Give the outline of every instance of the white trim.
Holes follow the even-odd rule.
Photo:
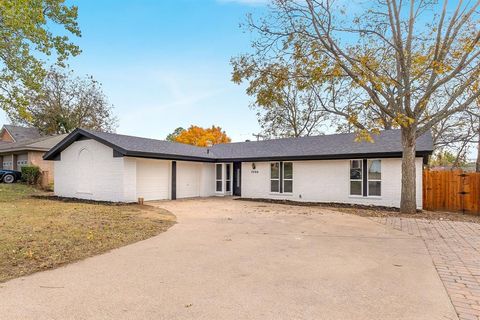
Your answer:
[[[283,194],[284,194],[288,195],[293,194],[293,187],[294,173],[293,175],[294,167],[294,163],[291,161],[284,161],[281,169],[282,171],[282,188]],[[285,163],[291,163],[292,167],[292,178],[288,179],[285,178]],[[285,180],[293,182],[292,183],[292,191],[288,192],[285,191]]]
[[[269,192],[274,195],[281,194],[280,191],[281,183],[280,179],[281,173],[281,168],[279,160],[278,162],[274,161],[275,162],[269,162]],[[278,164],[278,178],[272,178],[272,164]],[[273,180],[276,181],[278,181],[278,192],[272,191],[272,186],[271,184]]]
[[[379,161],[380,163],[380,174],[382,178],[382,164],[382,163],[381,159],[367,159],[367,197],[376,198],[381,198],[382,194],[382,179],[383,178],[377,179],[369,179],[369,169],[368,165],[370,161]],[[380,195],[370,195],[369,192],[369,183],[370,181],[375,182],[380,182]]]
[[[350,159],[349,162],[348,170],[348,174],[349,182],[348,181],[349,196],[358,197],[364,197],[363,191],[363,159]],[[358,161],[360,162],[360,166],[361,178],[359,179],[351,179],[352,161]],[[352,194],[351,186],[351,182],[354,181],[360,181],[361,185],[361,193],[360,195],[356,194]]]
[[[225,163],[224,166],[224,171],[225,176],[224,178],[225,182],[224,184],[225,186],[224,191],[225,189],[225,194],[230,193],[232,193],[232,187],[233,189],[232,180],[232,167],[233,167],[232,163]],[[227,180],[227,173],[228,171],[229,180]],[[229,186],[229,190],[227,190],[227,186]],[[226,169],[228,168],[229,170]]]
[[[223,163],[216,163],[215,166],[215,193],[223,193],[225,188],[224,187],[224,181],[223,183],[224,175],[224,167]],[[219,165],[221,168],[220,172],[221,174],[221,176],[219,180],[218,176],[218,172],[217,168]],[[220,180],[221,183],[221,190],[217,190],[217,185]]]

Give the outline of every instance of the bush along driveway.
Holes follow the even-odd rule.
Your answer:
[[[35,189],[21,184],[0,184],[0,282],[13,278],[26,275],[37,271],[49,269],[94,255],[141,240],[154,236],[166,230],[174,224],[175,217],[165,210],[149,206],[129,205],[122,205],[68,201],[46,197],[38,198],[42,193]]]

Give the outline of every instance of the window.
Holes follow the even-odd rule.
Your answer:
[[[362,188],[363,175],[362,168],[363,170],[362,160],[351,160],[350,163],[350,195],[359,195],[359,196],[363,195]]]
[[[368,168],[368,195],[371,196],[381,196],[381,160],[368,160],[367,164]]]
[[[17,163],[17,167],[20,168],[27,165],[27,163],[28,165],[27,160],[18,160]]]
[[[270,174],[271,192],[279,193],[280,191],[280,162],[270,163],[271,170]]]
[[[231,169],[230,171],[231,165],[226,163],[225,168],[226,174],[225,172],[226,180],[226,191],[229,192],[231,191]]]
[[[270,164],[270,191],[273,193],[293,193],[293,162],[275,162]]]
[[[291,162],[284,162],[283,165],[283,192],[288,193],[292,193],[293,191],[293,163]]]
[[[222,169],[223,165],[221,164],[216,164],[216,190],[217,192],[221,192],[223,191],[222,174]]]

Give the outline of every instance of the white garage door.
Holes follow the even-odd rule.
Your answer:
[[[146,200],[160,200],[169,199],[169,173],[170,167],[168,161],[143,159],[137,159],[137,197],[142,197]]]
[[[190,162],[182,162],[178,161],[177,164],[177,198],[200,197],[200,178],[202,166],[200,163]]]

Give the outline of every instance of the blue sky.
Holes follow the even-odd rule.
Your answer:
[[[70,67],[80,76],[89,74],[102,83],[104,91],[113,105],[116,115],[119,120],[118,133],[163,139],[178,126],[187,127],[193,124],[203,126],[220,125],[236,142],[254,138],[252,134],[260,131],[255,112],[248,107],[252,98],[245,95],[245,87],[236,85],[230,81],[231,73],[230,58],[250,50],[251,35],[238,27],[245,20],[247,12],[258,16],[265,12],[268,0],[103,0],[99,1],[79,0],[67,0],[79,7],[79,23],[83,36],[74,41],[83,49],[82,55],[69,59]],[[7,122],[5,114],[0,109],[0,124]],[[356,3],[345,1],[352,11]]]
[[[220,125],[236,142],[252,138],[252,134],[260,131],[254,111],[249,108],[250,97],[245,94],[245,88],[234,84],[230,80],[231,73],[230,58],[250,49],[250,35],[239,28],[239,23],[244,21],[247,12],[260,13],[264,9],[265,0],[122,0],[82,1],[69,1],[79,7],[79,23],[83,36],[75,41],[83,51],[81,55],[70,59],[69,64],[77,75],[90,74],[103,84],[104,91],[115,108],[115,113],[119,120],[118,133],[129,134],[162,139],[178,126],[186,127],[192,124],[203,126]],[[5,114],[0,114],[0,122],[6,122]]]

